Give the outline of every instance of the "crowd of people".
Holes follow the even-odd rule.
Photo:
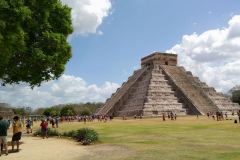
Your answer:
[[[8,155],[8,147],[7,136],[8,132],[7,132],[10,127],[12,127],[13,131],[13,133],[10,145],[12,146],[12,151],[14,150],[15,144],[17,147],[16,151],[19,151],[19,140],[21,139],[23,127],[24,125],[26,128],[26,132],[27,134],[32,133],[33,121],[29,118],[25,120],[24,118],[20,120],[21,119],[17,116],[13,116],[15,117],[11,120],[7,120],[0,116],[0,145],[1,143],[0,157],[4,149],[6,155]],[[108,116],[93,115],[89,116],[71,116],[53,117],[49,117],[42,119],[41,120],[40,125],[41,130],[42,138],[48,138],[48,134],[49,126],[50,124],[53,128],[57,128],[59,127],[59,123],[68,122],[82,122],[84,123],[96,121],[103,122],[111,121],[113,118],[113,116]],[[219,112],[219,111],[215,113],[211,112],[207,113],[207,117],[219,121],[221,121],[228,118],[229,115],[227,113]],[[177,118],[177,114],[172,112],[166,112],[161,115],[163,121],[166,121],[167,117],[170,120],[176,120]],[[233,116],[237,115],[239,123],[240,123],[240,109],[236,114],[232,111],[232,116]],[[134,119],[138,119],[136,118],[142,119],[142,115],[138,116],[136,115],[135,114]],[[123,120],[126,120],[126,117],[124,115]],[[41,119],[34,119],[35,122]]]
[[[48,138],[49,125],[53,126],[51,127],[53,128],[57,128],[59,127],[59,123],[70,122],[84,122],[84,124],[88,122],[92,122],[98,120],[96,121],[103,122],[107,122],[109,119],[109,121],[113,119],[113,116],[98,116],[94,115],[88,116],[82,116],[76,115],[78,116],[70,116],[52,117],[48,117],[44,119],[41,119],[40,127],[41,129],[41,134],[43,139]]]
[[[226,112],[216,111],[218,112],[213,113],[215,112],[208,112],[207,115],[208,118],[212,117],[213,120],[221,121],[225,119],[227,120],[228,119],[232,119],[228,116],[231,115]],[[231,116],[232,117],[234,117],[236,115],[238,118],[239,124],[240,122],[240,110],[236,112],[232,111]],[[238,120],[233,121],[236,123],[237,121]]]

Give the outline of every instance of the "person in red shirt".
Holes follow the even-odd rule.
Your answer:
[[[45,137],[48,138],[48,122],[46,120],[42,120],[41,125],[40,123],[43,140]]]

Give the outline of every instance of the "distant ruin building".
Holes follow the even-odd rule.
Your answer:
[[[12,117],[14,114],[11,108],[8,104],[4,103],[0,103],[0,115],[5,118],[9,118],[8,119],[12,118]]]
[[[134,71],[133,75],[129,77],[127,82],[122,84],[122,86],[113,94],[97,112],[98,115],[128,116],[140,115],[147,116],[161,115],[164,112],[173,112],[179,115],[204,115],[209,112],[223,111],[224,112],[230,112],[239,110],[240,106],[236,103],[232,102],[229,97],[224,96],[222,93],[218,93],[213,87],[209,87],[206,83],[200,81],[198,77],[194,77],[190,71],[186,71],[182,66],[177,66],[177,54],[172,54],[156,52],[141,59],[141,69]]]

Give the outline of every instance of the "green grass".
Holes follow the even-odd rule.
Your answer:
[[[168,120],[164,122],[159,118],[131,120],[115,120],[106,123],[100,122],[90,122],[86,124],[77,122],[69,123],[67,122],[60,125],[59,131],[62,132],[78,129],[84,127],[89,127],[95,129],[99,134],[100,142],[95,145],[85,148],[91,153],[88,158],[93,160],[101,158],[104,154],[104,159],[113,160],[117,159],[126,160],[162,160],[160,159],[169,160],[190,160],[195,159],[206,160],[210,159],[211,160],[240,160],[240,124],[234,124],[233,121],[219,121],[219,122],[203,117],[195,118],[197,117],[179,117],[176,122]]]

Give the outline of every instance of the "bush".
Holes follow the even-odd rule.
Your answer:
[[[61,136],[61,135],[57,130],[53,129],[50,129],[49,127],[48,132],[48,136]],[[39,129],[32,135],[37,136],[42,136],[42,134],[41,129]]]
[[[61,135],[57,130],[53,129],[50,129],[49,127],[48,131],[48,135],[51,136],[61,136]]]
[[[95,130],[88,128],[83,128],[81,129],[80,129],[76,131],[76,135],[74,137],[77,141],[81,142],[83,145],[87,145],[91,144],[96,141],[98,140],[98,134]]]
[[[41,129],[38,129],[37,131],[32,134],[35,136],[41,136],[42,132],[41,134]]]
[[[62,135],[66,137],[70,137],[74,138],[77,134],[77,131],[76,131],[72,130],[74,131],[64,132]]]
[[[65,132],[62,134],[60,134],[57,130],[51,129],[48,130],[48,136],[61,136],[70,137],[74,139],[75,139],[80,142],[84,145],[89,145],[93,143],[98,140],[98,134],[95,130],[88,128],[84,128],[80,129],[76,131],[72,130],[74,131]],[[36,136],[40,136],[42,135],[41,130],[42,129],[39,129],[32,135]]]

